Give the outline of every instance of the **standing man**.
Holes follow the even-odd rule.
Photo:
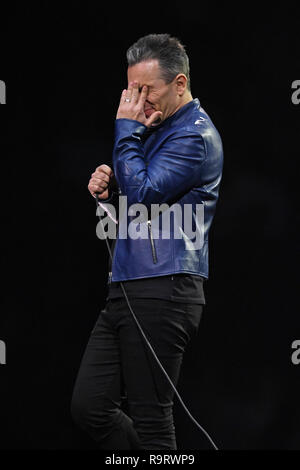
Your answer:
[[[106,165],[100,165],[92,175],[87,188],[94,197],[97,192],[102,200],[110,201],[112,182],[117,183],[121,195],[126,197],[128,209],[138,202],[148,210],[148,219],[138,225],[141,230],[148,228],[147,237],[118,236],[114,247],[113,260],[109,275],[109,289],[106,303],[91,334],[80,368],[74,390],[72,402],[72,418],[98,442],[100,449],[149,449],[165,450],[177,448],[172,410],[174,393],[151,354],[135,323],[119,285],[122,280],[134,312],[157,355],[173,383],[177,384],[184,351],[190,340],[196,337],[205,302],[203,282],[208,279],[208,234],[215,212],[222,172],[223,160],[222,143],[219,134],[197,98],[192,99],[188,56],[179,40],[167,34],[151,34],[141,38],[127,50],[128,86],[122,93],[115,123],[115,137],[113,155],[113,169]],[[191,215],[190,229],[202,239],[195,244],[178,223],[178,212],[184,220],[185,211]],[[151,209],[158,204],[169,208],[170,224],[167,231],[162,225],[163,212],[152,218]],[[126,393],[127,408],[125,413],[121,398],[123,389]]]

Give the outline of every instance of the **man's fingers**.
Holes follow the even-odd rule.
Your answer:
[[[148,90],[147,86],[144,85],[142,88],[140,95],[139,102],[139,104],[143,109],[144,105],[144,104],[146,100]]]
[[[109,196],[109,191],[108,189],[104,191],[100,194],[98,194],[99,199],[107,199]]]
[[[106,189],[102,191],[95,191],[89,188],[88,188],[91,195],[95,198],[96,193],[97,193],[99,198],[102,199],[107,199],[109,196],[109,191],[110,190]]]
[[[124,89],[121,94],[119,106],[120,108],[120,105],[124,103],[126,96],[127,89]]]
[[[134,81],[136,82],[133,82],[132,93],[131,98],[131,102],[133,103],[137,103],[139,99],[139,95],[138,82]]]
[[[88,190],[92,193],[96,193],[96,192],[100,194],[104,191],[108,190],[108,186],[107,185],[103,186],[98,184],[91,181],[90,183],[89,181]]]
[[[114,175],[113,171],[107,164],[103,164],[96,168],[95,173],[92,173],[91,178],[88,185],[88,189],[92,196],[95,197],[95,193],[98,193],[101,198],[105,199],[108,197],[109,191],[108,187],[111,179]]]
[[[132,100],[133,86],[133,82],[130,82],[128,88],[125,92],[125,95],[124,99],[129,99],[130,101]]]
[[[107,183],[111,182],[110,181],[110,177],[106,174],[104,172],[98,171],[100,172],[95,172],[90,176],[94,179],[101,181],[105,181]]]
[[[99,185],[107,187],[109,184],[109,182],[107,182],[102,179],[97,178],[95,177],[91,177],[90,182],[94,184],[99,184]]]
[[[147,120],[145,124],[148,127],[150,127],[156,120],[162,116],[162,112],[161,111],[157,111],[152,114],[151,115]]]
[[[98,167],[97,167],[95,171],[98,172],[102,172],[109,176],[109,177],[113,176],[113,170],[108,166],[109,165],[103,164]]]
[[[101,184],[99,183],[94,181],[90,181],[88,188],[95,192],[102,192],[104,190],[108,189],[108,185],[104,183],[105,184]]]
[[[95,171],[102,171],[108,175],[108,177],[113,170],[108,166],[109,165],[103,164],[99,166],[98,166]]]

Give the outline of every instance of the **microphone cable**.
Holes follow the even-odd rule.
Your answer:
[[[206,437],[209,441],[214,449],[215,450],[219,450],[213,440],[208,433],[197,421],[192,415],[184,403],[180,395],[168,374],[161,363],[148,339],[147,338],[133,310],[130,304],[126,291],[122,282],[120,280],[120,285],[130,311],[141,334],[157,363],[159,367],[163,373],[165,377],[171,386],[175,394],[182,406],[186,413],[192,421],[198,428]],[[95,195],[97,209],[96,213],[98,216],[104,233],[105,233],[101,217],[99,213],[99,200],[97,192]],[[110,246],[106,235],[105,240],[111,261],[112,263],[113,258]],[[103,207],[105,211],[105,207],[101,206]]]

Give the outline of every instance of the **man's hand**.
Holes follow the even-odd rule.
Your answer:
[[[100,199],[104,199],[108,198],[109,194],[108,187],[111,179],[113,178],[114,174],[111,168],[107,164],[103,164],[97,167],[95,171],[92,175],[88,185],[88,189],[92,196],[95,197],[95,193],[98,193]]]
[[[158,111],[154,112],[147,120],[144,110],[145,103],[148,91],[147,86],[142,87],[141,94],[139,91],[139,83],[135,81],[130,83],[128,89],[124,89],[121,96],[119,107],[117,113],[116,119],[125,118],[135,120],[140,122],[148,127],[150,127],[158,118],[162,116],[162,112]]]

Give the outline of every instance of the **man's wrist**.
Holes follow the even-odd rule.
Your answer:
[[[142,136],[146,131],[148,129],[147,126],[140,122],[132,119],[124,118],[119,118],[115,120],[115,127],[116,135],[122,136],[128,134],[126,135],[131,135],[133,134],[137,136]]]

